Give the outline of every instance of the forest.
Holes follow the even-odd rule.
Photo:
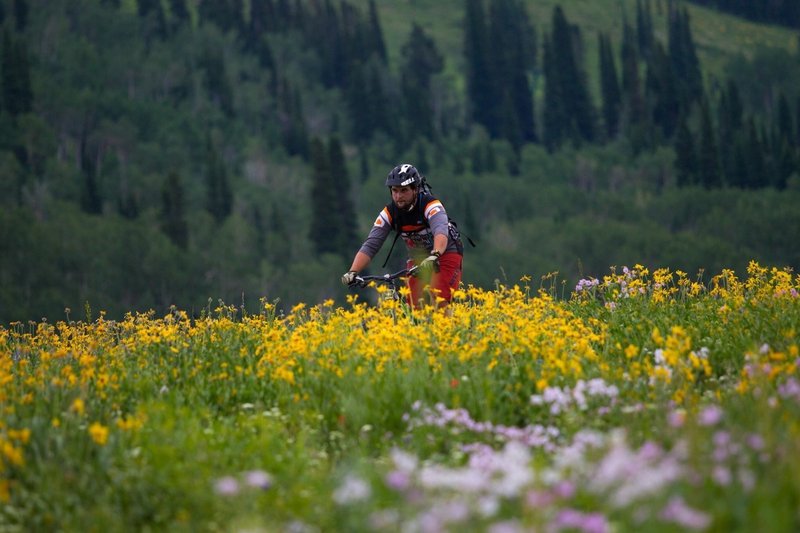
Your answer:
[[[695,278],[727,268],[743,271],[752,259],[766,265],[800,268],[800,35],[797,2],[596,0],[597,17],[573,1],[471,0],[218,0],[0,0],[0,323],[122,316],[151,310],[160,315],[175,307],[198,317],[224,303],[252,313],[268,303],[284,310],[300,302],[343,301],[350,292],[338,281],[388,196],[382,182],[393,165],[409,161],[420,169],[459,226],[477,245],[465,250],[464,282],[481,288],[526,277],[567,297],[579,278],[634,264],[684,271]],[[388,250],[386,245],[371,268],[378,272]],[[397,246],[389,265],[403,260]]]

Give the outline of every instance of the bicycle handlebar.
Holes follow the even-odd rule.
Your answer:
[[[378,275],[356,276],[353,285],[361,287],[366,287],[371,281],[387,283],[391,283],[398,278],[405,276],[415,276],[420,266],[415,266],[410,269],[404,269],[391,274]]]

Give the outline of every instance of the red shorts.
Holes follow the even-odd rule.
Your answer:
[[[456,252],[449,252],[442,255],[439,260],[439,271],[432,273],[429,281],[421,277],[412,276],[408,278],[408,284],[410,291],[410,304],[419,309],[423,304],[435,302],[434,295],[444,299],[437,304],[442,307],[448,304],[452,298],[452,292],[458,288],[462,278],[462,255]],[[409,259],[406,268],[411,268],[415,263]]]

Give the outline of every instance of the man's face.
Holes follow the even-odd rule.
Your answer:
[[[416,188],[409,186],[392,186],[390,189],[393,202],[401,209],[407,209],[412,206],[415,199],[416,192]]]

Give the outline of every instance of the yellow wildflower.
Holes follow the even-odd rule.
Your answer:
[[[85,409],[85,405],[83,399],[79,398],[76,398],[71,405],[70,410],[80,416],[83,416]]]
[[[98,422],[92,423],[88,429],[90,436],[95,443],[103,447],[107,442],[109,434],[109,429]]]

